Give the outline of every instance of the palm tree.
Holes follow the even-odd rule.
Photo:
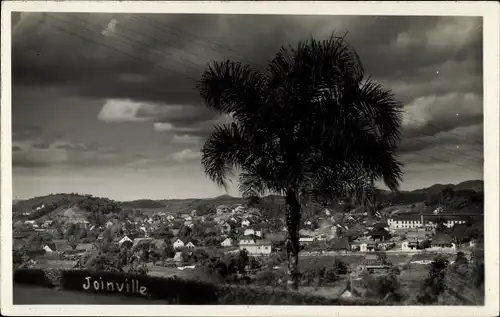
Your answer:
[[[361,205],[367,213],[368,217],[370,218],[374,217],[376,205],[376,188],[373,179],[361,179],[359,184],[356,184],[353,191],[349,195],[351,200],[351,204],[354,206]]]
[[[239,171],[239,189],[244,197],[261,196],[268,194],[283,195],[286,203],[285,210],[287,230],[286,246],[292,287],[297,288],[300,274],[298,268],[299,234],[302,206],[309,201],[326,201],[344,194],[365,179],[382,179],[391,190],[398,190],[401,173],[401,164],[396,160],[395,149],[400,137],[401,105],[390,92],[374,81],[366,77],[358,55],[346,42],[345,38],[332,35],[329,39],[320,41],[312,39],[298,43],[297,48],[281,48],[264,71],[257,70],[248,65],[233,61],[214,62],[209,65],[198,82],[197,88],[208,107],[221,113],[231,115],[234,120],[231,124],[217,125],[202,148],[201,162],[208,177],[218,185],[226,189],[233,176]]]

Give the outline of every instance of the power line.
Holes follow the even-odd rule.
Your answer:
[[[113,36],[109,37],[117,36],[124,39],[129,42],[136,43],[138,44],[127,44],[129,45],[137,48],[144,51],[149,52],[149,50],[152,50],[161,54],[165,56],[173,56],[170,52],[170,54],[159,50],[155,48],[146,46],[140,41],[131,38],[121,34],[114,32]],[[87,25],[101,29],[101,26],[90,23],[89,22],[75,16],[72,17],[75,18],[75,19]],[[193,65],[196,67],[200,67],[201,65],[195,63],[182,57],[178,58]],[[180,64],[189,68],[193,70],[198,73],[200,70],[188,65],[179,62],[179,64]],[[68,23],[70,22],[66,21],[64,21]],[[146,48],[142,47],[145,46]]]
[[[224,46],[213,41],[205,40],[198,37],[190,33],[181,31],[175,28],[170,26],[166,26],[154,20],[150,21],[142,17],[137,16],[137,17],[130,15],[130,14],[126,16],[129,16],[135,19],[139,19],[153,26],[158,25],[160,25],[159,29],[160,28],[168,32],[173,33],[170,31],[166,30],[166,28],[172,29],[178,33],[183,33],[188,35],[194,38],[220,47],[224,47]],[[446,132],[457,136],[461,138],[465,138],[464,136],[457,134],[452,131],[446,131]],[[237,53],[235,50],[229,47],[226,47],[227,50],[232,52]],[[483,143],[479,141],[474,142],[482,147],[483,147]],[[437,127],[440,128],[438,126],[433,124],[429,122],[426,122],[428,125]],[[418,116],[412,114],[406,113],[408,117],[409,116],[414,117],[418,117]],[[204,47],[206,47],[213,50],[213,48],[206,46]],[[419,122],[414,119],[409,119],[417,122]],[[186,38],[181,35],[179,35],[180,37],[184,38]],[[423,118],[419,117],[421,119],[425,119]],[[289,40],[291,41],[290,37]]]
[[[48,25],[58,30],[74,36],[76,36],[84,40],[90,41],[94,43],[107,48],[128,56],[134,59],[137,59],[149,64],[151,63],[151,61],[146,60],[132,54],[127,53],[112,46],[107,45],[103,43],[87,37],[83,37],[82,35],[63,29],[45,22]],[[469,167],[458,164],[451,163],[451,162],[437,157],[427,156],[429,158],[430,158],[447,163],[460,167],[462,167],[471,170]],[[167,69],[158,65],[153,64],[154,67],[164,70],[171,71],[171,69]],[[57,18],[56,19],[64,22],[70,24],[72,24],[63,19]],[[184,74],[181,75],[191,79],[197,81],[193,78]],[[414,154],[418,156],[426,157],[426,156],[422,155]],[[87,29],[88,32],[92,32],[91,30]],[[177,63],[181,65],[185,66],[187,65]],[[135,41],[139,43],[139,41]],[[478,170],[472,170],[477,171]]]
[[[181,37],[185,39],[187,38],[179,33],[187,35],[195,40],[189,40],[192,42],[212,50],[223,54],[225,53],[212,47],[199,42],[201,41],[219,47],[235,54],[241,57],[243,61],[249,62],[251,64],[255,64],[262,67],[262,65],[258,65],[255,61],[250,60],[250,62],[245,59],[250,59],[240,54],[239,54],[235,50],[228,46],[222,45],[210,40],[203,39],[195,35],[175,28],[171,26],[167,26],[158,22],[153,19],[149,20],[144,18],[144,17],[127,14],[126,16],[128,16],[137,20],[141,20],[156,28],[164,31]]]
[[[154,64],[147,60],[134,55],[123,51],[114,47],[95,40],[91,38],[85,37],[80,34],[73,32],[57,26],[46,21],[44,24],[50,27],[73,36],[75,36],[81,39],[92,42],[98,45],[102,46],[119,53],[127,56],[133,59],[138,60],[142,62],[147,64],[151,64],[154,68],[159,69],[164,71],[175,72],[185,77],[194,81],[198,80],[190,76],[171,69],[166,68],[160,65]]]

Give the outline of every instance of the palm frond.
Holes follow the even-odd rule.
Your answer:
[[[201,151],[202,155],[201,162],[207,176],[219,186],[227,189],[227,181],[233,174],[234,169],[243,165],[248,158],[249,151],[247,150],[250,146],[241,129],[236,123],[226,125],[215,125],[214,131],[202,147]]]
[[[244,121],[253,117],[259,113],[258,110],[265,104],[265,100],[267,96],[266,91],[267,82],[265,76],[248,65],[227,60],[223,62],[214,62],[207,67],[201,78],[197,83],[197,88],[201,96],[205,101],[207,107],[228,114],[232,114],[238,121]]]

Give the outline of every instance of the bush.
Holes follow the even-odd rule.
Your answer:
[[[47,276],[43,270],[39,269],[19,269],[14,271],[13,278],[14,283],[34,285],[42,286],[47,287],[51,287],[55,286]]]
[[[215,285],[208,283],[197,281],[191,281],[174,278],[161,278],[112,272],[71,271],[65,271],[62,275],[62,285],[64,289],[85,290],[83,286],[88,284],[87,281],[103,281],[113,283],[113,287],[103,282],[106,289],[102,290],[102,285],[95,289],[92,285],[88,291],[108,293],[122,293],[126,295],[137,296],[144,296],[151,299],[162,299],[172,304],[183,304],[187,305],[206,304],[217,304],[217,289]],[[133,280],[139,281],[134,293],[131,290],[132,286],[127,290],[126,284],[130,285]],[[137,288],[145,287],[146,291],[141,294]],[[117,284],[122,285],[121,292],[118,288]]]
[[[285,275],[281,273],[276,271],[270,270],[266,270],[259,272],[256,277],[256,280],[258,284],[262,285],[275,286],[279,284],[280,284],[280,280],[283,280],[284,276]]]

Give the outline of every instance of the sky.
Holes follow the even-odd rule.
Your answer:
[[[398,150],[399,160],[404,164],[402,190],[411,190],[437,184],[457,183],[472,179],[483,179],[483,110],[482,19],[478,17],[448,17],[244,15],[116,14],[55,13],[12,13],[12,123],[13,197],[20,199],[54,193],[76,192],[108,197],[116,200],[210,197],[226,194],[206,177],[200,163],[200,147],[211,133],[214,124],[228,123],[232,119],[208,110],[195,88],[195,83],[209,62],[230,59],[261,67],[284,45],[293,45],[312,36],[319,39],[348,32],[346,39],[357,51],[369,76],[391,90],[404,105],[403,137]],[[235,182],[228,194],[238,195]]]

